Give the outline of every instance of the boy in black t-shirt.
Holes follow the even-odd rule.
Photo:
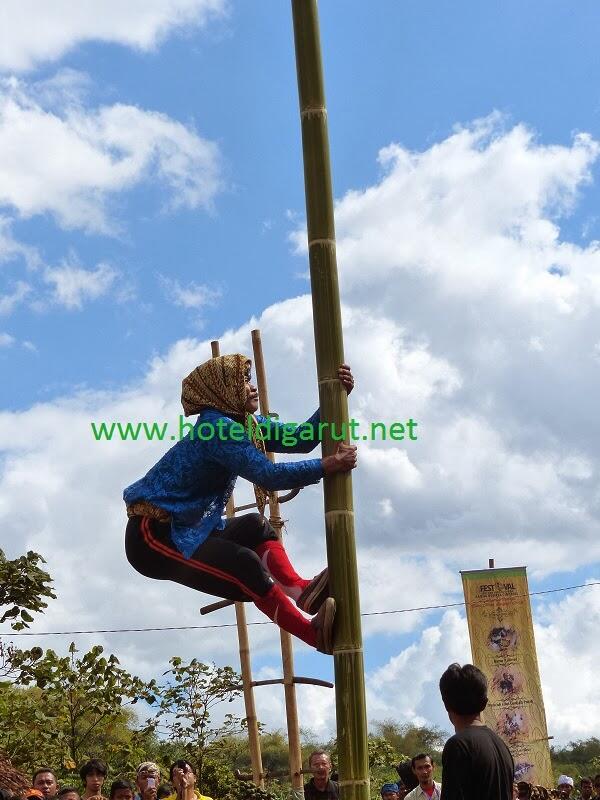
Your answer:
[[[456,663],[449,666],[440,679],[440,692],[451,722],[457,732],[446,743],[442,756],[442,789],[441,800],[511,800],[513,795],[514,763],[506,744],[481,721],[481,713],[487,705],[487,681],[483,673],[476,667],[470,664],[462,666]]]

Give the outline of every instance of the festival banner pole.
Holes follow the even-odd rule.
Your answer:
[[[338,367],[344,362],[343,340],[336,257],[333,198],[317,4],[315,0],[292,0],[292,9],[303,149],[308,241],[315,343],[321,418],[335,424],[337,430],[348,429],[348,407],[346,393],[337,376]],[[351,474],[338,474],[324,477],[325,526],[331,592],[337,603],[334,640],[334,659],[340,786],[342,800],[369,800],[367,731],[362,640],[355,541]],[[327,431],[322,443],[324,456],[335,452],[335,445]]]
[[[503,738],[511,751],[515,764],[515,779],[544,786],[552,785],[553,777],[546,721],[535,642],[527,577],[525,567],[493,568],[493,559],[489,559],[491,568],[486,570],[461,571],[462,577],[473,663],[487,676],[489,700],[483,716],[485,723]]]

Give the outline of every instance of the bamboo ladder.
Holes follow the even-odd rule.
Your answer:
[[[333,688],[333,684],[324,680],[294,675],[292,635],[280,628],[280,638],[282,658],[283,678],[254,681],[252,677],[249,641],[244,603],[224,600],[201,607],[201,614],[207,614],[230,605],[235,605],[242,683],[247,722],[253,782],[263,788],[265,775],[263,770],[259,731],[254,699],[254,687],[283,683],[284,688],[289,755],[289,770],[293,792],[296,799],[303,793],[303,775],[300,733],[295,686],[299,683]],[[254,361],[260,405],[260,413],[267,418],[270,411],[266,373],[260,331],[256,329],[251,332]],[[284,522],[280,514],[280,504],[294,498],[300,490],[296,489],[280,498],[276,492],[269,492],[269,521],[280,539]],[[232,493],[226,509],[227,518],[233,517],[237,512],[257,507],[255,503],[235,507]],[[212,357],[217,357],[220,353],[219,342],[215,340],[211,342]],[[271,462],[275,461],[274,453],[267,452],[267,456]]]

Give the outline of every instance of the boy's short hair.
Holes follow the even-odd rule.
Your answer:
[[[486,708],[488,700],[487,691],[487,679],[481,670],[471,664],[462,665],[453,662],[446,670],[440,678],[439,686],[443,702],[447,710],[452,711],[462,716],[477,715]]]
[[[78,795],[80,798],[80,794],[79,791],[76,787],[70,786],[65,786],[58,791],[57,796],[60,797],[70,793],[74,793]]]
[[[32,776],[32,784],[34,784],[37,776],[43,773],[50,773],[54,777],[55,781],[57,780],[54,770],[46,766],[42,766],[35,770]]]
[[[100,759],[92,758],[82,766],[79,772],[81,779],[84,784],[86,783],[86,778],[92,771],[96,771],[106,777],[108,769],[106,763]]]
[[[422,760],[428,758],[432,766],[434,765],[434,761],[432,756],[428,753],[421,753],[414,756],[411,760],[411,768],[414,769],[416,761]]]
[[[110,791],[110,800],[114,797],[117,791],[122,790],[130,790],[134,796],[135,794],[135,789],[133,785],[130,781],[120,779],[115,781],[111,784]]]

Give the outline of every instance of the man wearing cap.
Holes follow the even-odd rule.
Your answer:
[[[137,767],[136,778],[136,785],[139,791],[136,797],[139,800],[157,800],[157,790],[160,780],[160,770],[158,766],[155,762],[147,761],[142,763]]]
[[[570,798],[574,788],[574,780],[572,777],[565,775],[560,775],[558,779],[557,787],[559,792],[559,796],[566,799]]]
[[[380,792],[382,800],[398,800],[399,792],[397,783],[385,783],[381,788]]]

